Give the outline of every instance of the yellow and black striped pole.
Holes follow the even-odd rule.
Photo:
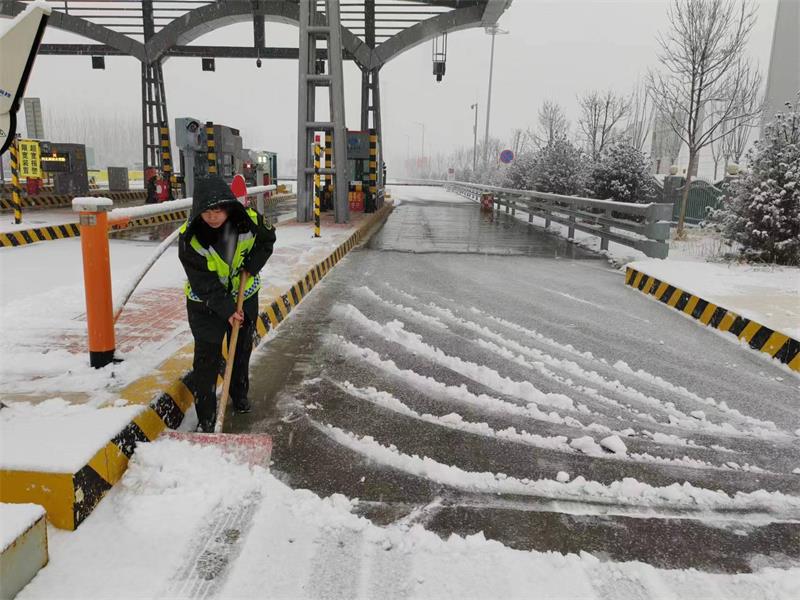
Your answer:
[[[320,230],[320,194],[321,190],[320,181],[320,145],[318,141],[313,144],[314,162],[314,225],[315,223],[314,237],[317,238],[321,237]]]
[[[369,149],[368,176],[369,182],[368,193],[365,208],[365,212],[370,213],[375,212],[377,200],[377,133],[376,129],[369,129]]]
[[[168,188],[168,198],[173,200],[172,184],[173,186],[170,146],[168,122],[164,121],[160,125],[160,147],[163,178]]]
[[[325,135],[325,166],[328,170],[333,168],[333,149],[332,134],[328,131]],[[331,198],[333,194],[333,178],[332,174],[325,174],[325,192],[328,198]]]
[[[12,199],[14,210],[14,220],[15,224],[20,224],[22,220],[21,186],[19,180],[19,154],[17,136],[15,136],[10,147],[10,163],[12,186]]]
[[[207,150],[208,168],[208,175],[217,175],[217,160],[215,143],[214,132],[214,126],[213,122],[209,121],[206,124]]]

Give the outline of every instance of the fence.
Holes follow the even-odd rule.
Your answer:
[[[695,179],[691,182],[687,202],[684,222],[696,224],[706,220],[710,210],[719,208],[722,197],[726,194],[723,190],[704,180]],[[677,222],[680,214],[680,209],[685,182],[685,178],[681,176],[666,177],[664,183],[664,201],[673,205],[672,220]]]
[[[505,212],[515,215],[517,210],[528,213],[528,223],[536,216],[545,219],[545,227],[549,227],[552,221],[568,226],[568,238],[573,239],[575,229],[601,238],[601,249],[607,250],[610,241],[634,248],[653,258],[667,258],[669,247],[667,242],[670,232],[670,219],[673,207],[668,204],[637,204],[560,195],[530,190],[521,190],[454,181],[446,182],[436,181],[430,185],[442,185],[448,189],[473,200],[480,201],[482,196],[490,195],[493,208],[499,211],[504,206]]]

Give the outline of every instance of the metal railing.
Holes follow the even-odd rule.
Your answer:
[[[505,206],[505,212],[515,216],[517,211],[526,212],[531,223],[534,216],[544,218],[546,228],[553,222],[568,226],[568,239],[573,239],[576,230],[599,237],[601,241],[601,250],[607,250],[610,241],[634,248],[653,258],[666,258],[669,250],[670,220],[673,208],[671,204],[638,204],[561,195],[536,191],[506,188],[456,181],[432,181],[429,185],[443,185],[447,189],[480,203],[483,196],[490,196],[493,209],[499,210]]]

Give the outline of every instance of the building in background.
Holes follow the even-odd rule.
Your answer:
[[[765,107],[762,125],[771,120],[775,113],[783,110],[784,103],[795,101],[800,90],[800,0],[778,0],[778,2],[765,97]]]

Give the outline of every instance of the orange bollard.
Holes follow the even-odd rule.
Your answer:
[[[113,206],[112,200],[105,198],[75,198],[72,203],[74,211],[79,212],[80,233],[83,261],[90,363],[93,368],[101,368],[114,360],[115,340],[108,235],[108,212]]]

